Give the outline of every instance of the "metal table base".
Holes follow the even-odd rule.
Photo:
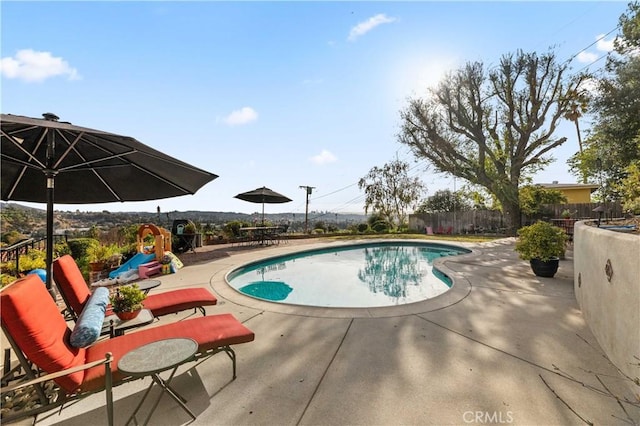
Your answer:
[[[130,351],[121,358],[118,363],[118,368],[122,373],[136,377],[150,376],[152,381],[135,409],[125,424],[128,425],[132,420],[138,425],[136,416],[155,384],[161,388],[161,392],[156,399],[143,424],[147,425],[165,392],[180,405],[185,412],[195,421],[196,416],[185,404],[186,400],[169,385],[179,366],[193,357],[197,351],[198,345],[194,340],[185,338],[175,338],[153,342]],[[160,377],[159,373],[171,370],[169,377],[165,380]]]

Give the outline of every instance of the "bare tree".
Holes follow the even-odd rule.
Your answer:
[[[550,152],[565,142],[566,138],[553,138],[559,123],[572,108],[578,95],[578,89],[585,77],[579,76],[566,81],[567,64],[558,65],[553,51],[543,55],[520,52],[504,55],[495,69],[488,69],[480,62],[470,63],[450,74],[424,99],[416,98],[409,100],[408,105],[401,113],[401,130],[398,136],[400,142],[409,146],[416,157],[425,158],[440,172],[448,173],[483,187],[497,198],[502,206],[508,232],[513,236],[521,223],[518,189],[522,179],[551,162]]]

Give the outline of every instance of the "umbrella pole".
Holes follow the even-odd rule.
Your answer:
[[[46,287],[52,297],[55,301],[55,293],[52,287],[52,270],[53,248],[53,218],[54,182],[54,178],[47,176],[47,209],[46,226],[47,230],[46,247]]]
[[[53,210],[54,198],[55,176],[56,172],[53,170],[53,166],[55,155],[55,137],[53,131],[49,130],[47,134],[46,169],[44,170],[46,179],[47,210],[46,225],[47,238],[46,241],[46,277],[45,281],[46,287],[51,297],[55,300],[56,296],[52,286],[52,271],[53,249]]]

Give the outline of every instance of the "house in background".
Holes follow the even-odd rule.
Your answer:
[[[576,183],[562,184],[555,181],[552,183],[544,183],[539,184],[546,189],[552,189],[561,191],[567,199],[567,203],[571,204],[586,203],[591,203],[591,194],[600,186],[596,184],[580,184]]]

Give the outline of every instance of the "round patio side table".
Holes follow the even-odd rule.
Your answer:
[[[195,421],[196,417],[185,404],[186,400],[170,387],[170,383],[179,366],[193,358],[198,348],[197,342],[188,338],[170,338],[149,343],[127,352],[118,362],[117,368],[121,373],[135,377],[151,376],[152,381],[136,408],[127,421],[125,426],[135,419],[137,414],[155,383],[160,386],[161,390],[143,425],[147,425],[164,392],[171,396]],[[161,378],[159,373],[172,369],[170,376],[165,380]]]

